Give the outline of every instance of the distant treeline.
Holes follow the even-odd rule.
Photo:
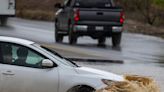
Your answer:
[[[118,3],[117,4],[122,6],[127,13],[127,17],[130,18],[140,21],[145,22],[151,25],[160,25],[162,24],[163,26],[164,21],[163,23],[164,17],[164,0],[116,0],[114,1]]]

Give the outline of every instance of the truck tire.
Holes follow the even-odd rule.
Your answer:
[[[98,39],[98,46],[102,47],[106,46],[105,45],[106,38],[104,37],[102,37]]]
[[[57,24],[57,22],[55,22],[55,40],[57,43],[61,43],[63,40],[63,35],[61,33],[60,35],[58,31],[59,31]]]
[[[77,35],[73,32],[73,28],[72,24],[70,24],[68,29],[69,33],[69,44],[71,44],[72,45],[77,43]]]
[[[2,17],[0,18],[1,22],[1,26],[6,26],[7,24],[7,17]]]
[[[112,36],[112,43],[113,47],[120,47],[121,41],[121,39],[122,33],[113,33]]]

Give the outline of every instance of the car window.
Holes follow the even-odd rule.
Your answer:
[[[31,67],[36,68],[42,68],[41,65],[41,61],[46,58],[44,57],[35,51],[32,50],[26,47],[14,44],[6,43],[1,43],[0,46],[0,59],[1,63],[8,64],[16,65],[21,66]]]
[[[61,62],[66,65],[75,67],[79,67],[77,64],[66,58],[61,56],[61,55],[56,52],[55,51],[43,46],[40,47],[42,48],[53,54],[53,55],[58,56],[61,60],[62,58]]]
[[[12,51],[11,53],[12,50],[11,45],[7,44],[0,44],[0,63],[6,63],[11,64],[12,62]]]
[[[74,5],[75,7],[88,8],[108,8],[112,6],[112,4],[111,0],[76,0]]]
[[[53,57],[55,57],[53,58],[57,60],[56,61],[60,62],[65,65],[73,67],[81,67],[79,66],[75,63],[68,59],[64,57],[63,57],[59,54],[53,50],[44,46],[41,46],[35,43],[35,44],[32,45],[39,49],[43,51],[49,55]]]

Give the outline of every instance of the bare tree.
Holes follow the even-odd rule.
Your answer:
[[[116,2],[120,2],[127,11],[132,12],[139,11],[139,12],[143,17],[148,24],[153,25],[157,18],[159,14],[157,13],[159,13],[158,9],[154,4],[154,0],[115,0]]]
[[[157,10],[153,3],[153,0],[132,0],[134,4],[137,9],[137,11],[138,9],[140,13],[141,13],[148,24],[153,25],[158,15],[158,14]]]

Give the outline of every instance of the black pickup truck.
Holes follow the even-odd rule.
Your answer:
[[[64,36],[68,36],[70,45],[71,44],[76,44],[78,37],[83,36],[89,36],[93,38],[94,39],[98,39],[98,45],[105,45],[106,38],[108,37],[112,37],[112,43],[114,47],[119,46],[120,46],[121,40],[122,30],[123,32],[124,15],[123,9],[120,7],[116,7],[113,1],[114,0],[65,0],[64,4],[60,4],[60,3],[55,4],[55,8],[56,8],[60,9],[56,12],[55,25],[55,36],[56,42],[62,42]]]

